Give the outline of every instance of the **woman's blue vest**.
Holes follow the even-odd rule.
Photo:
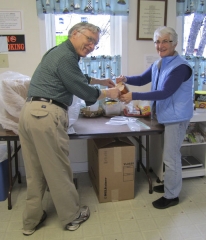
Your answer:
[[[157,119],[159,123],[169,123],[185,121],[191,119],[193,115],[193,93],[192,89],[193,85],[193,73],[188,80],[183,82],[173,95],[163,100],[156,100],[156,111]],[[184,59],[178,55],[174,56],[170,56],[163,58],[161,63],[160,74],[159,72],[159,68],[158,66],[159,60],[154,63],[152,69],[152,91],[155,91],[155,89],[160,90],[162,89],[163,84],[165,80],[172,70],[173,70],[177,67],[182,64],[186,64],[192,69],[188,62]]]

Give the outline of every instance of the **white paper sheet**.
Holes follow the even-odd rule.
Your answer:
[[[8,52],[8,48],[7,37],[5,36],[0,36],[0,53],[3,52]]]

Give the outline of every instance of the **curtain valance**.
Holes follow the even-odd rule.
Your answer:
[[[177,16],[187,15],[193,13],[195,13],[206,14],[206,0],[176,0],[176,4]]]
[[[72,13],[81,14],[92,14],[96,15],[101,14],[125,16],[129,14],[129,0],[36,0],[37,13],[40,14],[45,13],[63,14],[61,13],[68,14]]]

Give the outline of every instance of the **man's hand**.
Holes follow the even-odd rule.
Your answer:
[[[104,86],[108,86],[110,88],[116,87],[115,86],[114,82],[110,79],[101,79],[100,81],[100,85]]]
[[[111,88],[115,87],[115,84],[111,79],[107,78],[109,79],[104,78],[106,79],[101,79],[93,78],[92,76],[90,83],[91,84],[93,85],[98,84],[103,86],[107,86],[107,87]]]
[[[119,98],[120,94],[120,92],[118,88],[112,88],[105,90],[108,92],[106,93],[108,98],[114,99]]]
[[[114,99],[119,98],[120,94],[120,90],[118,88],[114,87],[115,88],[103,89],[101,90],[101,94],[98,99],[99,101],[99,99],[108,98]]]
[[[121,102],[123,102],[127,104],[132,101],[132,92],[131,92],[124,94],[119,97],[121,98],[119,98]]]

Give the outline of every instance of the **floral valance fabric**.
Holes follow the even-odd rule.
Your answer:
[[[44,13],[45,15],[46,13],[63,14],[61,13],[68,14],[72,13],[81,14],[92,14],[96,15],[101,14],[125,16],[129,14],[129,0],[36,0],[37,13],[40,14]]]
[[[177,16],[186,15],[193,13],[195,13],[206,14],[206,0],[176,0],[176,2]]]

